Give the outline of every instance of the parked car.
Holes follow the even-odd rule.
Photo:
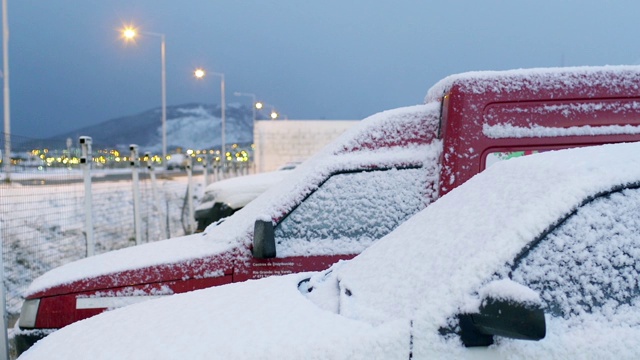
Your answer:
[[[279,183],[295,169],[296,164],[286,164],[282,169],[275,171],[261,173],[237,177],[214,182],[206,187],[202,199],[195,210],[195,219],[197,222],[197,232],[202,232],[210,224],[232,215],[269,188]]]
[[[66,264],[35,279],[28,288],[15,337],[18,349],[23,350],[42,337],[67,325],[113,308],[158,297],[274,275],[323,270],[339,260],[350,259],[436,200],[494,163],[516,156],[565,148],[617,142],[640,141],[640,66],[606,66],[599,67],[558,68],[466,73],[445,78],[432,87],[424,104],[384,111],[361,121],[302,164],[280,186],[271,188],[221,224],[193,236],[177,238],[120,250]]]
[[[497,163],[435,202],[349,262],[344,260],[324,272],[295,274],[207,289],[126,307],[68,326],[36,344],[22,359],[44,359],[54,356],[65,359],[184,358],[257,359],[367,359],[516,358],[520,359],[615,358],[637,359],[640,355],[640,217],[640,142],[555,151]]]

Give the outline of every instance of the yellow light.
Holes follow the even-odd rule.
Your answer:
[[[255,104],[255,108],[258,109],[262,109],[263,107],[263,103],[261,102],[256,102]]]
[[[273,120],[277,119],[278,115],[277,112],[273,111],[272,111],[270,115],[272,120]]]
[[[138,34],[137,29],[132,26],[129,25],[124,27],[121,31],[122,35],[120,37],[126,41],[134,41]]]
[[[201,68],[199,68],[194,71],[194,76],[197,78],[202,78],[206,75],[205,71]]]

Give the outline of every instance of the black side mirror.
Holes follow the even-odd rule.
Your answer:
[[[271,221],[256,220],[254,227],[253,248],[253,256],[256,258],[261,259],[276,258],[275,234],[274,227]]]
[[[484,300],[479,312],[475,314],[462,314],[458,315],[460,327],[460,337],[465,346],[469,347],[478,346],[487,346],[493,344],[493,336],[501,336],[514,339],[529,340],[542,340],[546,334],[546,324],[543,310],[539,304],[524,303],[509,299],[496,299],[489,297]]]

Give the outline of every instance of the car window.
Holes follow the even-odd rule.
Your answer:
[[[279,254],[300,254],[309,255],[309,251],[320,254],[339,253],[351,253],[362,250],[350,247],[348,243],[367,244],[387,234],[412,215],[424,208],[435,196],[435,180],[428,178],[435,176],[423,168],[405,168],[343,173],[333,175],[275,227],[275,236]]]
[[[639,293],[640,265],[637,261],[640,257],[640,189],[627,189],[599,197],[581,207],[536,244],[515,268],[512,274],[512,279],[539,292],[550,313],[556,316],[568,317],[588,313],[612,313],[621,307],[630,305],[637,301]]]

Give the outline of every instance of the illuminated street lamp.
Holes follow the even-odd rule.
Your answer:
[[[163,161],[165,161],[167,157],[167,145],[166,122],[166,59],[165,52],[166,46],[164,34],[151,32],[142,32],[141,34],[157,37],[161,38],[161,80],[162,94],[161,92],[162,100],[162,147]],[[134,41],[138,34],[137,29],[127,25],[122,31],[122,37],[127,41]]]
[[[221,79],[221,89],[220,87],[221,95],[221,135],[222,157],[226,160],[226,134],[225,130],[226,120],[226,115],[225,92],[225,81],[223,73],[219,73],[211,72],[211,75],[215,76],[219,76]],[[199,79],[204,78],[206,74],[205,70],[199,68],[194,71],[194,76]]]

